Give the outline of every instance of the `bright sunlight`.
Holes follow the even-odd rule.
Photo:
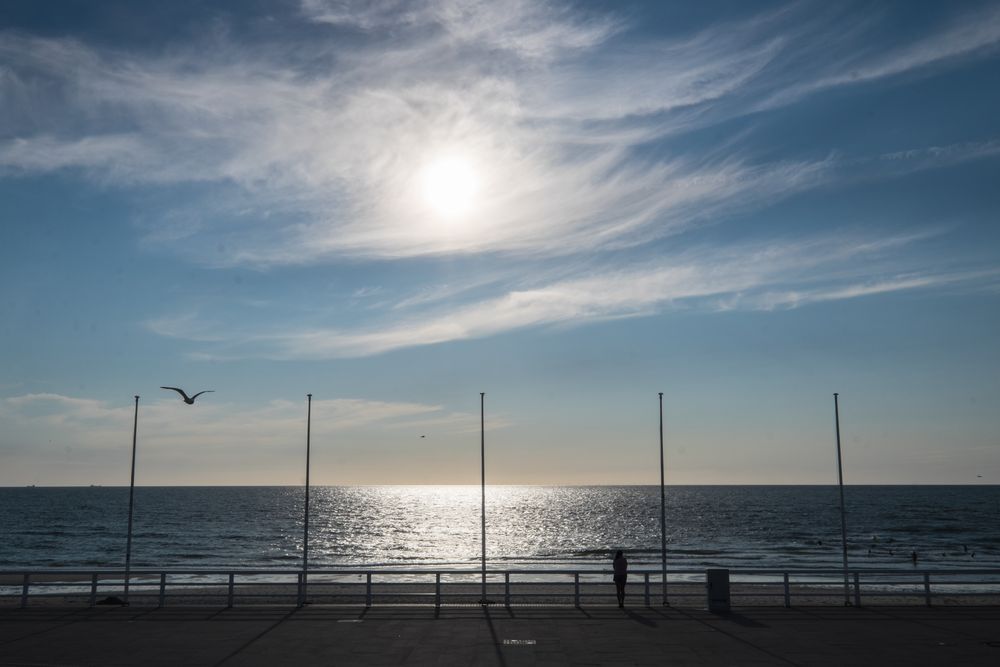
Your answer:
[[[425,166],[421,174],[421,189],[424,200],[436,213],[445,218],[452,219],[468,214],[473,208],[480,183],[472,164],[464,158],[453,156],[433,160]]]

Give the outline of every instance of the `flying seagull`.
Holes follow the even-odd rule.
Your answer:
[[[214,393],[214,390],[207,390],[197,393],[190,397],[180,388],[174,387],[161,386],[160,388],[165,389],[172,390],[178,392],[181,396],[186,404],[192,405],[197,397],[205,393]]]

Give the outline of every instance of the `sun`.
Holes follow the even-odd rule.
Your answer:
[[[444,218],[453,219],[465,216],[473,210],[480,187],[479,179],[473,164],[469,160],[459,156],[448,156],[431,161],[423,169],[420,176],[421,193],[425,202],[435,213]]]

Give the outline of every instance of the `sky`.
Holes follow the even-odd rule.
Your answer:
[[[247,0],[157,3],[11,0],[0,12],[0,485],[128,485],[135,398],[139,394],[137,485],[303,484],[308,393],[312,393],[312,484],[478,484],[481,392],[484,396],[487,481],[493,484],[659,484],[659,396],[662,391],[666,484],[828,484],[837,482],[833,394],[838,391],[846,484],[1000,484],[1000,6],[992,2],[668,2]],[[161,385],[214,391],[187,405]]]

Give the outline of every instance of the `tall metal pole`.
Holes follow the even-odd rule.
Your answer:
[[[305,603],[307,592],[308,545],[309,531],[309,513],[310,505],[309,501],[310,483],[310,462],[311,430],[311,403],[312,393],[307,394],[307,446],[306,467],[305,490],[304,529],[303,554],[302,592],[299,604],[301,606]]]
[[[131,465],[130,487],[129,498],[127,533],[123,601],[125,605],[129,605],[129,588],[131,553],[134,497],[135,470],[135,466],[137,435],[137,427],[138,407],[140,396],[134,395],[135,400]]]
[[[661,565],[662,587],[662,604],[665,606],[669,605],[667,591],[666,552],[665,513],[665,477],[664,454],[663,425],[663,393],[659,391],[659,442],[660,446],[661,500]]]
[[[485,392],[481,392],[481,499],[481,539],[482,575],[481,583],[482,589],[482,595],[481,604],[487,604],[488,602],[486,595],[486,521],[485,498],[485,439],[484,402]]]
[[[838,481],[840,500],[840,506],[842,537],[843,568],[844,582],[844,602],[845,606],[850,606],[848,563],[846,516],[843,485],[843,480],[839,415],[839,394],[834,392],[835,406],[835,421],[837,452],[838,476]]]

